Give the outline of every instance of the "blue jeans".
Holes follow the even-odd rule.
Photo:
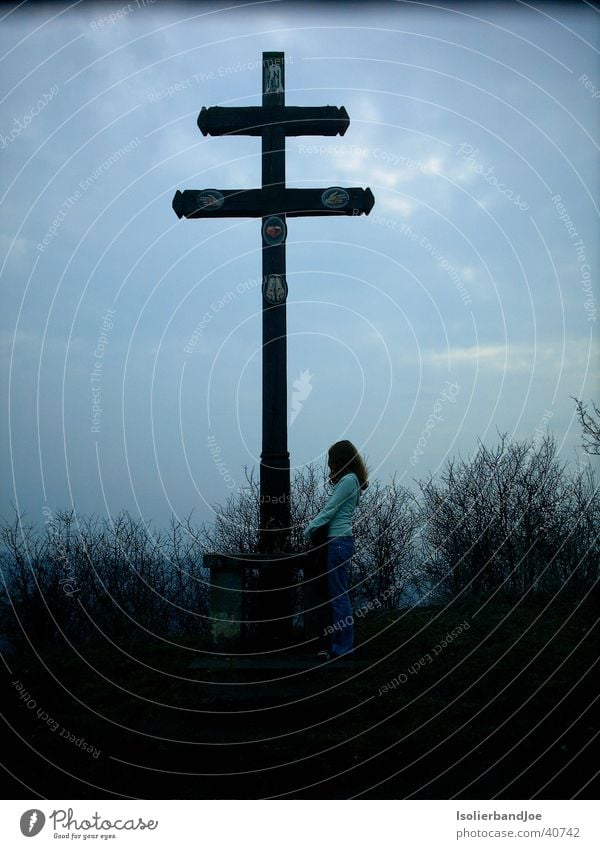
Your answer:
[[[333,632],[331,642],[331,654],[338,655],[353,653],[353,616],[348,589],[351,558],[355,551],[354,540],[353,536],[341,536],[339,537],[330,537],[328,541],[327,560],[327,574],[329,595],[331,604]]]

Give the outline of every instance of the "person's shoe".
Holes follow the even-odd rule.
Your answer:
[[[317,659],[323,662],[330,660],[330,656],[331,657],[329,652],[325,650],[322,650],[317,653]]]
[[[354,661],[354,651],[339,654],[335,653],[331,654],[332,659],[341,661],[342,662],[350,662]]]

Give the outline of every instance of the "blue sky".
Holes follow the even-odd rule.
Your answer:
[[[572,396],[598,400],[598,102],[600,95],[597,10],[577,4],[423,6],[416,3],[141,3],[4,6],[0,32],[2,99],[0,117],[2,281],[3,517],[13,504],[35,521],[60,507],[111,516],[124,509],[162,526],[172,513],[209,521],[213,506],[244,484],[243,465],[258,466],[260,450],[260,223],[248,219],[178,221],[170,205],[176,189],[249,188],[260,185],[260,141],[255,138],[203,138],[195,123],[202,105],[259,105],[261,51],[285,50],[287,104],[346,106],[351,120],[344,138],[297,137],[286,141],[288,186],[370,186],[377,201],[369,218],[291,219],[287,244],[289,444],[292,468],[323,459],[332,441],[350,438],[366,456],[373,476],[385,481],[393,472],[407,485],[440,469],[447,457],[474,452],[478,438],[494,444],[499,430],[521,440],[549,428],[569,464],[583,458]]]

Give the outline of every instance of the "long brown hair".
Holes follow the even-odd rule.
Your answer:
[[[348,440],[343,440],[335,443],[329,448],[328,455],[328,461],[330,469],[330,477],[331,483],[335,485],[343,475],[353,472],[358,478],[361,490],[365,490],[368,486],[368,476],[367,469],[355,446]]]

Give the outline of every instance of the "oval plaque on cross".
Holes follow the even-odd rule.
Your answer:
[[[262,233],[264,241],[270,246],[278,245],[284,242],[287,236],[287,229],[285,221],[278,216],[271,216],[263,223]]]
[[[262,289],[264,298],[270,303],[274,305],[282,303],[286,300],[288,292],[287,283],[284,276],[277,274],[270,274],[264,279]]]
[[[332,187],[327,189],[322,193],[321,200],[323,205],[331,209],[340,209],[344,207],[349,203],[350,197],[347,191],[340,187]]]
[[[210,211],[216,211],[222,208],[224,204],[224,196],[218,191],[214,189],[207,189],[197,193],[196,200],[197,207],[199,210]]]

